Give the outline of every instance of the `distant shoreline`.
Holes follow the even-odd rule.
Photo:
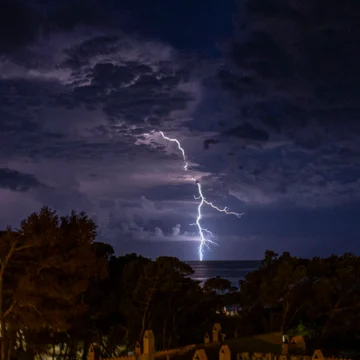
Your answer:
[[[260,262],[263,260],[261,259],[257,260],[257,259],[249,259],[247,260],[201,260],[203,261],[197,260],[182,260],[183,262],[188,264],[191,263],[212,263],[229,262]]]
[[[238,282],[242,279],[250,272],[258,269],[261,264],[261,260],[207,260],[203,261],[195,260],[190,261],[183,261],[193,269],[194,273],[190,275],[191,279],[201,281],[202,284],[208,279],[216,277],[220,277],[229,280],[233,286],[238,286]]]

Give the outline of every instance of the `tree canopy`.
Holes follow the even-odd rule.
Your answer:
[[[280,255],[268,249],[258,269],[250,272],[243,279],[239,279],[239,288],[233,287],[229,280],[218,277],[207,279],[203,284],[191,278],[193,271],[190,266],[176,258],[163,256],[153,260],[134,254],[115,256],[112,246],[96,241],[96,225],[86,214],[73,212],[65,216],[60,216],[50,208],[44,208],[22,221],[18,229],[8,228],[0,234],[0,294],[1,360],[8,360],[21,351],[31,356],[44,353],[59,359],[86,359],[90,344],[96,342],[103,357],[113,357],[134,349],[135,343],[141,339],[146,329],[151,328],[156,335],[156,348],[161,349],[173,348],[192,343],[200,343],[215,321],[221,322],[226,327],[227,337],[247,336],[267,332],[304,335],[324,343],[331,341],[335,338],[349,342],[360,334],[360,258],[352,254],[335,255],[325,258],[304,259],[295,257],[286,252]],[[233,305],[237,310],[237,316],[229,317],[223,311],[224,305]]]

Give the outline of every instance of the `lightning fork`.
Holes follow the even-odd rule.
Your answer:
[[[198,207],[198,213],[195,224],[189,224],[197,226],[200,239],[200,243],[198,252],[199,254],[199,260],[202,261],[203,259],[203,255],[204,247],[209,249],[209,245],[218,245],[217,243],[207,238],[204,234],[209,234],[212,238],[213,236],[212,232],[206,229],[201,226],[202,212],[202,208],[204,204],[209,206],[219,212],[224,213],[228,215],[233,215],[239,218],[244,214],[241,213],[230,212],[226,206],[222,209],[214,205],[205,198],[203,194],[201,185],[199,181],[194,178],[191,178],[197,185],[199,195],[193,197],[197,200],[200,200]],[[161,130],[160,133],[165,140],[176,143],[182,155],[184,164],[184,170],[188,172],[188,164],[185,151],[182,147],[180,142],[175,138],[170,138],[166,136]]]
[[[177,139],[166,137],[162,131],[160,131],[161,136],[166,140],[170,141],[171,142],[175,142],[177,145],[179,150],[181,151],[184,163],[184,170],[187,171],[188,169],[188,164],[186,160],[186,157],[184,149],[181,146],[180,142]]]

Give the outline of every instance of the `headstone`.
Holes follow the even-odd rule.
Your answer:
[[[219,360],[231,360],[231,353],[230,349],[228,345],[222,345],[219,351]]]
[[[99,352],[98,348],[96,344],[92,343],[89,348],[88,355],[88,360],[99,360]]]
[[[140,356],[141,354],[141,347],[139,342],[137,340],[135,347],[135,356]]]
[[[194,354],[192,360],[208,360],[207,357],[207,356],[204,349],[197,349]]]
[[[287,343],[282,343],[282,355],[288,355],[289,351],[289,344]]]
[[[215,323],[213,327],[212,334],[212,342],[216,343],[219,342],[219,335],[221,331],[221,325],[219,323]]]
[[[324,360],[324,357],[322,351],[319,349],[318,349],[314,351],[312,358],[312,360]]]
[[[95,349],[93,344],[91,344],[88,352],[88,360],[96,360],[95,357]]]
[[[303,336],[295,336],[291,338],[290,341],[291,346],[295,347],[304,351],[306,350],[306,344],[305,340]]]
[[[146,330],[144,334],[143,341],[143,354],[145,358],[145,360],[154,360],[155,354],[155,339],[154,334],[152,330]]]

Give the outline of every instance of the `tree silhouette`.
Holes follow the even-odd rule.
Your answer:
[[[311,336],[318,346],[351,347],[360,332],[360,258],[352,254],[322,258],[305,259],[294,257],[285,251],[281,256],[270,250],[266,251],[259,269],[249,272],[239,283],[239,289],[232,287],[229,280],[218,277],[209,279],[201,286],[200,282],[191,279],[193,268],[176,258],[163,256],[153,260],[134,254],[116,257],[110,245],[96,242],[96,225],[83,213],[73,212],[66,216],[60,216],[48,208],[44,208],[21,222],[19,229],[9,228],[0,234],[0,292],[1,360],[7,360],[24,351],[30,356],[43,353],[59,360],[86,358],[91,343],[98,343],[98,349],[103,357],[115,357],[134,349],[136,341],[141,340],[145,330],[151,328],[156,335],[156,349],[166,349],[203,341],[204,334],[210,330],[214,322],[221,322],[226,329],[228,337],[248,336],[252,334],[277,331],[288,334]],[[239,312],[238,316],[228,317],[219,310],[224,304],[236,306]]]
[[[0,243],[0,258],[2,259],[0,271],[0,323],[2,335],[1,340],[1,360],[5,360],[10,358],[17,334],[22,330],[24,336],[30,332],[37,333],[45,330],[55,334],[70,328],[72,319],[85,311],[86,307],[79,297],[85,292],[92,278],[103,275],[106,270],[105,263],[98,261],[94,244],[96,233],[96,225],[83,213],[78,214],[74,212],[67,216],[59,216],[53,211],[45,207],[40,212],[31,214],[28,218],[21,222],[20,228],[15,231],[10,228],[2,235]]]

